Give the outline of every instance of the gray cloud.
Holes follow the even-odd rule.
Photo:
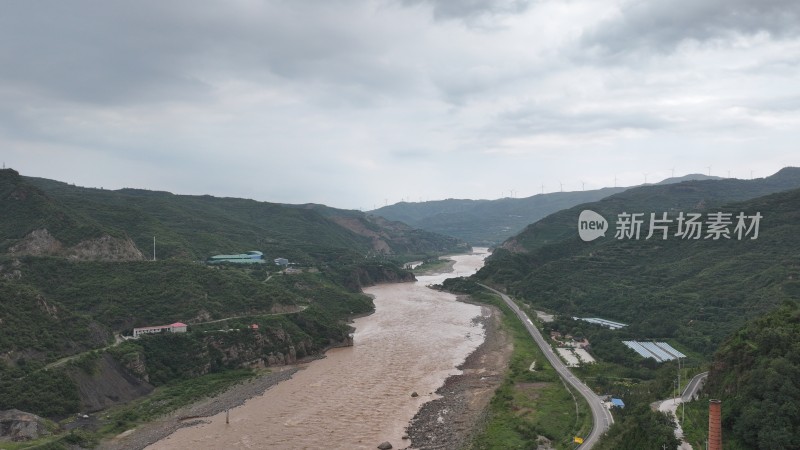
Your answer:
[[[4,12],[0,19],[0,39],[7,43],[0,54],[0,79],[23,90],[29,90],[40,95],[92,103],[180,98],[184,99],[193,97],[205,90],[205,86],[180,69],[186,62],[188,55],[184,45],[190,37],[158,27],[160,19],[177,14],[177,10],[171,11],[155,2],[149,6],[129,3],[113,4],[105,2],[15,2],[4,6]]]
[[[19,89],[81,102],[118,104],[166,101],[199,101],[214,90],[210,80],[230,78],[250,79],[256,82],[269,82],[272,76],[295,82],[319,82],[342,85],[346,89],[381,90],[385,92],[404,88],[406,77],[399,76],[403,69],[387,61],[379,61],[382,39],[378,28],[352,27],[348,20],[354,11],[339,4],[348,2],[283,2],[242,4],[198,3],[185,0],[166,2],[149,0],[133,3],[92,2],[86,0],[71,2],[14,2],[5,6],[0,19],[0,38],[5,44],[0,52],[0,80]],[[362,33],[375,32],[368,40]]]
[[[556,109],[552,107],[539,107],[525,106],[512,111],[504,112],[498,116],[498,121],[502,135],[532,135],[546,133],[588,133],[613,130],[630,129],[654,131],[669,126],[669,122],[652,114],[644,114],[640,111],[620,112],[611,111],[593,112],[570,112]]]
[[[685,40],[706,41],[717,39],[726,39],[736,34],[750,35],[762,32],[774,37],[797,36],[800,32],[800,3],[795,0],[645,0],[634,0],[623,4],[617,16],[601,23],[593,30],[587,30],[583,37],[583,45],[591,47],[599,47],[610,53],[622,53],[638,49],[668,52]]]
[[[109,188],[128,186],[301,203],[318,202],[353,208],[407,198],[494,197],[503,189],[535,194],[543,184],[609,174],[631,172],[638,183],[645,165],[686,166],[688,172],[739,163],[764,175],[795,158],[800,118],[798,6],[794,2],[730,0],[628,2],[624,0],[455,1],[435,0],[246,0],[197,2],[188,0],[124,2],[35,0],[6,3],[0,16],[0,144],[5,162],[26,174]],[[239,174],[257,172],[259,183]],[[680,45],[687,40],[702,41],[699,45]]]
[[[532,2],[531,0],[462,0],[458,1],[448,0],[402,0],[402,3],[408,5],[418,5],[423,4],[432,6],[434,18],[438,20],[459,19],[473,19],[485,15],[495,15],[518,14],[527,10]]]

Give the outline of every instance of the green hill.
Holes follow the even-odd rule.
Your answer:
[[[707,385],[707,396],[723,400],[723,440],[740,444],[737,448],[766,449],[783,449],[796,448],[796,437],[800,430],[800,410],[797,406],[800,401],[800,310],[796,302],[788,302],[776,310],[745,325],[724,342],[715,356]]]
[[[141,254],[151,255],[155,236],[157,257],[202,260],[213,254],[233,253],[257,249],[269,256],[287,257],[291,260],[307,262],[375,253],[401,255],[415,255],[461,251],[465,250],[465,244],[454,238],[421,232],[403,224],[393,223],[356,211],[338,210],[331,208],[286,205],[242,199],[205,196],[174,195],[166,192],[126,189],[114,191],[78,187],[55,181],[37,178],[21,177],[11,170],[0,171],[0,184],[8,194],[0,198],[4,215],[21,218],[2,225],[0,239],[6,250],[34,230],[46,229],[57,239],[68,238],[64,245],[73,244],[81,240],[106,234],[115,237],[129,237]],[[11,193],[20,191],[31,193],[25,197]],[[22,216],[12,207],[24,211],[27,216]]]
[[[208,376],[234,381],[244,376],[236,368],[286,364],[350,342],[348,318],[373,311],[372,299],[361,293],[361,287],[379,282],[413,280],[413,274],[400,268],[400,262],[469,249],[462,241],[365,214],[314,205],[284,205],[242,199],[176,195],[164,192],[129,189],[113,191],[78,187],[51,180],[24,177],[9,169],[0,171],[0,333],[0,404],[5,408],[15,407],[57,419],[81,411],[94,411],[144,395],[157,386],[171,386]],[[122,341],[118,335],[130,335],[134,327],[169,324],[182,321],[190,326],[186,335],[153,335],[134,341]],[[243,266],[231,264],[210,265],[203,262],[211,255],[237,253],[252,250],[263,251],[268,263]],[[270,262],[277,257],[287,258],[293,263],[291,272]],[[157,261],[151,258],[155,235]],[[219,385],[215,382],[197,381],[198,385]]]
[[[604,188],[604,189],[582,192],[564,192],[544,194],[521,199],[505,198],[494,200],[474,200],[450,199],[417,203],[402,202],[377,209],[370,213],[391,219],[402,221],[414,227],[463,239],[473,245],[494,246],[523,229],[528,224],[559,210],[581,203],[593,201],[624,190],[626,188]]]
[[[517,252],[521,252],[563,241],[576,241],[578,216],[582,210],[589,209],[607,217],[611,226],[618,214],[624,212],[667,213],[706,211],[711,208],[733,202],[741,201],[792,189],[800,188],[800,168],[787,167],[769,177],[752,180],[727,179],[711,180],[694,180],[685,182],[643,186],[628,190],[589,204],[582,204],[560,211],[529,225],[525,229],[502,244],[503,248]],[[616,229],[612,227],[606,236],[613,236]]]
[[[785,169],[768,179],[749,181],[726,180],[691,182],[673,185],[636,188],[600,201],[557,213],[530,226],[496,252],[476,277],[506,288],[533,305],[573,316],[597,316],[630,324],[626,330],[642,338],[673,338],[695,351],[709,356],[723,339],[746,320],[768,312],[784,300],[798,297],[797,280],[800,275],[800,190],[787,191],[736,203],[732,201],[800,185],[799,169]],[[577,231],[578,214],[584,209],[593,210],[610,219],[620,212],[671,212],[673,219],[679,211],[706,213],[717,212],[762,214],[759,239],[681,239],[675,236],[677,223],[670,224],[669,239],[646,239],[649,223],[644,224],[640,239],[615,239],[613,225],[605,237],[591,242],[580,241]]]
[[[416,228],[457,237],[475,245],[495,246],[524,229],[528,225],[553,213],[582,203],[593,202],[628,189],[627,187],[613,187],[594,190],[541,194],[523,198],[503,198],[495,200],[476,200],[450,199],[415,203],[403,202],[378,208],[370,213],[406,223]],[[694,174],[681,177],[665,179],[658,184],[669,184],[692,180],[719,179],[699,174]]]

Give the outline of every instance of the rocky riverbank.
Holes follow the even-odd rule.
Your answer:
[[[269,388],[292,377],[294,373],[301,369],[295,367],[291,367],[261,376],[241,384],[236,385],[219,395],[180,409],[163,418],[122,434],[112,439],[102,442],[99,448],[111,450],[140,450],[168,436],[180,428],[191,426],[204,422],[203,418],[212,416],[234,408],[243,404],[249,399],[263,394]]]
[[[484,315],[476,320],[481,321],[485,330],[485,340],[458,368],[462,370],[462,374],[450,376],[436,392],[441,398],[425,403],[409,424],[407,432],[411,442],[411,448],[423,450],[432,449],[462,449],[467,447],[481,427],[491,399],[496,389],[502,382],[513,348],[511,339],[502,327],[501,312],[495,307],[482,305]]]

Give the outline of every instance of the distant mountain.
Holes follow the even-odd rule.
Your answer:
[[[462,239],[473,245],[493,246],[516,234],[527,225],[552,213],[578,204],[597,200],[628,189],[624,187],[617,188],[605,188],[597,190],[540,194],[525,198],[506,198],[494,200],[475,200],[453,199],[415,203],[402,202],[377,209],[369,212],[389,219],[403,221],[413,227]]]
[[[627,186],[593,190],[539,194],[524,198],[506,198],[491,200],[450,199],[415,203],[411,202],[403,202],[379,208],[369,212],[392,220],[401,221],[413,227],[459,238],[473,245],[495,246],[521,231],[526,226],[555,212],[583,203],[592,202],[629,189]],[[723,178],[699,174],[689,174],[684,176],[668,178],[658,183],[660,185],[680,183],[686,181],[711,180],[719,180]]]
[[[800,275],[800,168],[786,168],[770,177],[749,181],[728,179],[684,182],[679,184],[633,188],[597,202],[580,205],[551,215],[529,226],[521,233],[505,242],[474,277],[506,289],[527,303],[571,316],[587,315],[628,323],[627,331],[640,338],[674,339],[695,351],[709,355],[726,336],[748,319],[768,312],[787,299],[798,299],[797,281]],[[679,212],[701,214],[703,222],[713,213],[761,215],[759,239],[704,239],[682,239],[675,236],[677,229],[676,217]],[[585,209],[596,211],[609,221],[606,236],[584,243],[578,236],[577,225],[579,213]],[[615,239],[615,220],[621,212],[647,214],[639,239]],[[673,220],[668,229],[669,239],[647,238],[651,211],[659,216],[666,211]]]
[[[670,184],[646,185],[630,189],[590,204],[579,205],[555,213],[539,221],[528,226],[518,234],[503,243],[501,247],[514,251],[524,251],[564,240],[577,240],[577,218],[581,210],[590,209],[610,219],[622,212],[691,212],[732,202],[741,201],[792,189],[800,188],[800,168],[787,167],[771,176],[752,180],[728,179],[714,179],[701,175],[691,175],[700,179]],[[614,236],[614,228],[608,231],[610,236]]]
[[[677,177],[671,177],[663,180],[655,184],[660,185],[682,183],[680,182],[691,181],[716,180],[721,180],[725,178],[715,176],[711,176],[702,174],[688,174],[683,176]]]
[[[107,190],[78,187],[51,180],[21,176],[7,168],[0,173],[0,253],[66,256],[79,259],[104,259],[133,260],[151,257],[155,236],[157,257],[202,260],[213,254],[261,250],[266,254],[307,261],[336,258],[342,255],[415,255],[462,251],[468,246],[455,238],[413,229],[409,226],[358,212],[315,206],[285,205],[244,199],[181,195],[136,189]]]

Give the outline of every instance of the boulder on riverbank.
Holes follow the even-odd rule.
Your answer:
[[[376,447],[381,450],[388,450],[393,448],[392,444],[387,441],[382,443]]]

